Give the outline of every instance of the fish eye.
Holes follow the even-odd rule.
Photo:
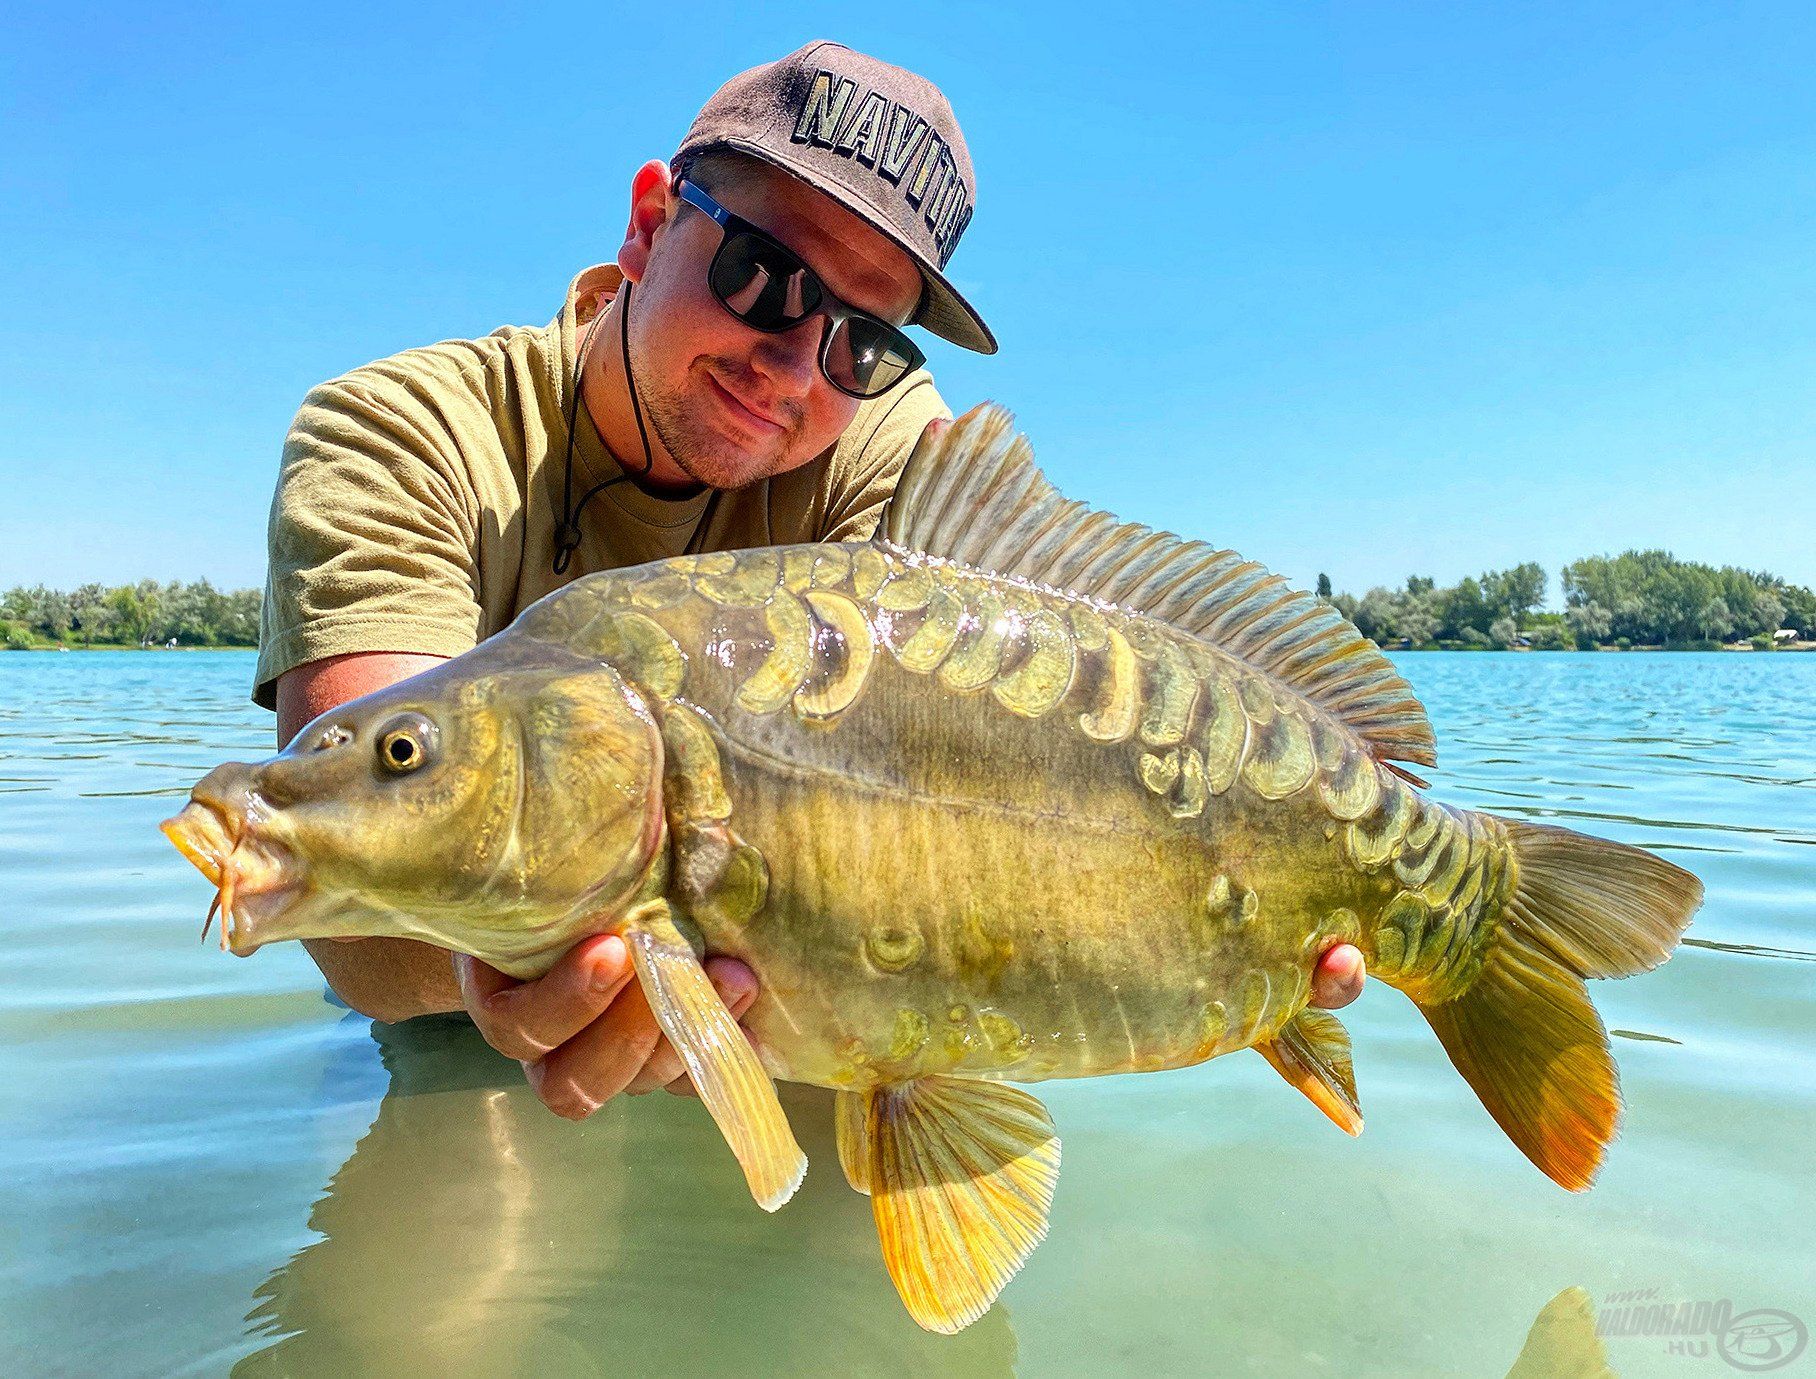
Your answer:
[[[420,714],[408,713],[399,716],[384,725],[377,736],[377,753],[381,767],[394,774],[405,774],[418,770],[428,762],[437,740],[437,731],[433,723]]]

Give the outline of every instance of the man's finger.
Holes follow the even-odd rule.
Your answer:
[[[625,988],[605,1012],[578,1033],[539,1060],[526,1062],[525,1072],[538,1097],[555,1113],[576,1121],[590,1115],[611,1098],[624,1091],[648,1061],[662,1035],[640,985],[634,983]]]
[[[709,958],[704,967],[716,990],[734,1018],[740,1018],[755,1000],[757,992],[756,978],[746,965],[733,959]],[[624,1089],[628,1095],[641,1095],[669,1085],[679,1079],[684,1079],[686,1065],[664,1036],[643,1068]]]
[[[633,975],[625,942],[614,934],[578,943],[543,977],[521,983],[472,957],[461,955],[456,962],[465,1006],[488,1042],[502,1054],[523,1061],[539,1059],[586,1028],[604,1012]]]
[[[1359,949],[1350,944],[1336,944],[1322,955],[1312,975],[1311,1005],[1325,1009],[1339,1009],[1353,1002],[1362,992],[1365,982],[1365,961]]]

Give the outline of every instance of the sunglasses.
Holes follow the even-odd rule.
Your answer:
[[[682,200],[708,215],[722,229],[722,240],[708,271],[708,283],[716,299],[741,322],[767,334],[788,331],[818,313],[827,319],[818,356],[823,376],[838,390],[857,399],[877,398],[926,362],[922,351],[896,326],[841,302],[797,255],[725,208],[690,180],[680,179],[675,187]]]

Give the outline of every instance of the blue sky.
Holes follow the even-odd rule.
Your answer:
[[[978,162],[979,206],[952,270],[1004,343],[992,360],[930,342],[941,390],[957,408],[990,397],[1012,406],[1060,487],[1098,506],[1232,546],[1307,585],[1323,569],[1344,589],[1540,560],[1552,573],[1574,556],[1646,545],[1816,583],[1816,14],[1808,4],[1083,6],[1062,1],[1012,12],[966,4],[641,6],[36,7],[10,15],[0,79],[0,583],[207,577],[234,587],[262,578],[264,514],[286,423],[310,384],[393,350],[552,316],[572,271],[615,253],[634,167],[671,151],[697,107],[724,77],[815,37],[832,37],[925,72],[952,97]]]

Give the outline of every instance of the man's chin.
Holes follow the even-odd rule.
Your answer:
[[[678,466],[698,483],[720,490],[740,489],[794,467],[780,445],[765,447],[753,446],[748,436],[742,435],[732,426],[717,427],[708,424],[689,429],[688,438],[679,449],[672,445],[668,447]]]
[[[677,420],[658,416],[660,438],[679,468],[697,482],[722,491],[742,488],[800,466],[813,457],[811,453],[796,455],[802,444],[797,431],[750,425],[724,402],[712,395],[709,387],[707,395],[697,397]]]

